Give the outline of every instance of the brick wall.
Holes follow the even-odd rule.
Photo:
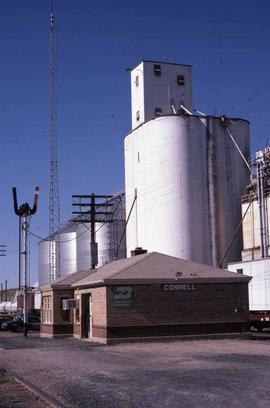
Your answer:
[[[74,291],[74,297],[80,299],[80,317],[78,322],[75,317],[74,322],[74,334],[79,337],[82,335],[81,328],[82,318],[81,313],[82,309],[81,296],[84,294],[91,294],[92,298],[92,313],[93,319],[92,321],[93,335],[99,337],[96,333],[102,331],[107,325],[107,308],[106,287],[98,287],[100,288],[83,289]]]
[[[28,311],[31,311],[31,309],[34,309],[34,294],[32,293],[28,293],[27,296],[27,307]],[[21,294],[17,296],[17,309],[23,309],[24,301],[24,296]]]
[[[197,323],[234,322],[238,322],[248,320],[248,284],[222,283],[218,284],[195,284],[195,290],[179,291],[163,291],[160,285],[141,285],[133,286],[133,304],[129,307],[115,307],[113,297],[113,288],[108,286],[108,326],[120,326],[137,325],[141,326],[154,325],[168,325]]]
[[[119,295],[118,288],[114,286],[94,288],[73,291],[72,289],[58,290],[51,292],[44,292],[44,295],[53,294],[53,325],[42,325],[41,331],[44,335],[73,334],[81,338],[82,332],[81,300],[79,311],[69,311],[70,317],[69,321],[63,321],[61,314],[61,302],[62,298],[81,298],[82,294],[92,294],[92,331],[93,337],[100,338],[150,336],[202,333],[233,332],[245,330],[249,315],[248,298],[248,285],[241,283],[200,284],[193,285],[192,290],[177,290],[173,291],[163,290],[160,284],[125,286],[132,294],[131,299],[125,300],[125,293]]]
[[[40,331],[41,337],[45,335],[52,337],[59,335],[73,335],[73,310],[65,311],[62,310],[62,299],[73,299],[74,293],[74,289],[69,289],[53,290],[51,289],[42,291],[41,306],[41,326]],[[51,323],[44,323],[43,314],[43,298],[46,296],[50,296],[52,299],[52,319]]]
[[[106,291],[106,287],[99,287],[101,288],[96,288],[92,289],[92,301],[93,323],[93,328],[94,326],[98,327],[102,327],[107,326],[107,310]]]

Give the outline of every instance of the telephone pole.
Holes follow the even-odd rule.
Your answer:
[[[74,206],[78,206],[80,207],[79,211],[74,211],[71,213],[79,215],[71,221],[75,222],[86,223],[90,223],[90,229],[91,239],[90,243],[91,259],[91,269],[95,269],[98,263],[98,246],[95,237],[95,226],[96,222],[111,223],[112,221],[111,217],[113,213],[107,209],[114,205],[106,201],[114,196],[108,195],[97,195],[93,193],[90,195],[72,195],[72,198],[78,198],[79,202],[71,204]],[[82,211],[82,207],[86,210],[87,211]],[[83,200],[87,200],[86,202]]]

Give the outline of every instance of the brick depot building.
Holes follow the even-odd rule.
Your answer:
[[[239,333],[248,329],[249,308],[248,299],[248,284],[250,277],[213,267],[184,260],[158,253],[152,252],[113,262],[95,270],[81,271],[60,279],[49,285],[41,287],[42,301],[42,314],[41,337],[50,337],[71,336],[107,343],[122,339],[147,338],[161,336],[179,336],[185,334],[226,333]]]

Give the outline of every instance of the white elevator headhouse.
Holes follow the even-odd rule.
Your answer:
[[[132,207],[127,227],[127,253],[137,246],[143,247],[150,251],[156,251],[181,258],[214,265],[218,265],[226,251],[241,218],[241,196],[249,179],[249,172],[229,134],[233,135],[234,141],[245,157],[249,158],[249,121],[238,118],[226,118],[222,116],[204,116],[193,114],[192,93],[192,66],[150,61],[143,61],[131,71],[132,130],[125,138],[125,164],[126,210],[128,215]],[[225,262],[239,259],[241,252],[241,232],[240,230],[228,253]]]
[[[147,61],[143,61],[131,71],[131,90],[132,112],[132,129],[152,118],[155,115],[169,114],[177,112],[181,109],[182,104],[188,109],[192,109],[192,67],[189,65],[183,65],[168,63],[164,64],[157,62]]]

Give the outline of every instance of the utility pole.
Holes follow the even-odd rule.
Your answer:
[[[20,253],[20,249],[19,252],[19,257],[18,262],[19,260],[18,271],[19,269],[18,278],[18,289],[20,292],[21,288],[21,268]],[[21,230],[21,216],[19,216],[19,231]],[[21,234],[19,233],[19,248],[21,248]]]
[[[6,279],[5,281],[5,300],[7,303],[8,297],[8,285],[7,287],[8,283]]]
[[[72,213],[80,216],[75,218],[71,221],[75,222],[86,223],[90,223],[90,229],[91,239],[90,243],[91,257],[91,269],[95,269],[95,268],[98,263],[98,246],[95,239],[95,222],[109,223],[113,222],[110,216],[114,214],[108,211],[108,207],[114,206],[106,201],[114,196],[108,195],[97,195],[93,193],[90,195],[72,195],[72,198],[79,198],[80,201],[78,203],[74,203],[71,205],[80,207],[80,211],[73,211]],[[88,207],[89,209],[85,211],[82,211],[81,207]],[[103,202],[97,202],[97,199],[101,199]],[[89,202],[82,202],[85,198]]]
[[[90,230],[91,235],[91,239],[90,243],[91,249],[91,269],[95,269],[95,267],[98,263],[98,251],[97,244],[95,240],[95,195],[93,194],[91,195],[90,212],[90,226],[91,232]]]
[[[6,256],[6,245],[0,245],[0,256]],[[0,300],[1,302],[4,301],[3,290],[3,283],[1,283],[1,291]],[[5,280],[6,289],[5,294],[6,292],[5,298],[6,296],[6,301],[7,299],[7,280]]]
[[[60,275],[60,241],[59,237],[60,223],[60,213],[59,194],[58,173],[57,146],[57,82],[56,59],[56,26],[54,12],[54,1],[52,0],[51,4],[50,23],[50,46],[49,77],[49,90],[50,96],[49,100],[50,108],[50,181],[49,204],[49,267],[50,281],[56,280]]]
[[[27,300],[28,288],[29,284],[28,280],[29,260],[29,250],[28,246],[29,234],[29,227],[30,217],[36,213],[38,204],[39,187],[35,187],[34,201],[32,209],[27,202],[18,207],[16,187],[11,188],[13,192],[13,196],[14,208],[15,214],[19,216],[21,221],[19,232],[21,235],[20,243],[21,241],[21,247],[19,248],[20,254],[20,258],[21,266],[20,270],[23,270],[24,279],[23,294],[23,309],[24,319],[23,332],[25,337],[27,337],[28,307]]]

